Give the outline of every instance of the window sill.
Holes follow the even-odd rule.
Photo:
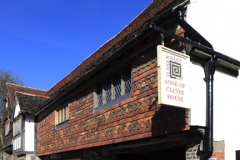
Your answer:
[[[96,113],[100,111],[113,105],[120,102],[125,100],[129,98],[131,98],[131,92],[128,93],[120,97],[118,97],[118,98],[107,103],[97,107],[97,109],[96,107],[93,113]]]
[[[62,122],[57,124],[56,127],[56,129],[58,129],[65,126],[69,124],[69,120],[66,120]]]

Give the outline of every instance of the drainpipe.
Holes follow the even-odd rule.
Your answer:
[[[204,79],[206,83],[206,129],[203,146],[203,151],[200,151],[200,160],[205,160],[209,159],[212,155],[213,151],[213,86],[214,74],[216,69],[217,63],[213,56],[212,56],[210,60],[206,63],[203,66],[205,74],[205,78]],[[179,25],[183,28],[190,39],[195,41],[212,49],[213,49],[212,45],[194,29],[184,20],[185,15],[185,11],[186,9],[181,6],[174,10],[174,12],[175,16]]]
[[[206,128],[205,137],[203,145],[203,151],[200,151],[200,160],[205,160],[209,159],[212,155],[213,151],[213,85],[214,75],[216,68],[217,64],[216,60],[212,57],[211,58],[207,63],[206,62],[203,66],[205,74],[205,78],[204,79],[206,83]]]

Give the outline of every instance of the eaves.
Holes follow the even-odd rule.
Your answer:
[[[189,0],[176,0],[171,3],[161,10],[151,18],[144,23],[135,30],[123,38],[117,43],[109,49],[103,54],[95,60],[88,65],[85,69],[72,79],[64,85],[58,90],[54,93],[44,102],[40,108],[33,113],[34,117],[40,113],[53,104],[62,97],[68,93],[82,82],[95,73],[101,68],[103,67],[113,60],[127,51],[132,47],[150,35],[155,31],[152,26],[156,24],[158,25],[158,26],[163,24],[166,20],[170,20],[171,16],[169,16],[171,13],[172,9],[184,2],[184,4],[188,4]]]

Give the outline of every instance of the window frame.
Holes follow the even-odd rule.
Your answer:
[[[69,120],[69,105],[67,104],[55,110],[55,126],[57,126],[64,123],[64,122],[68,122]]]
[[[131,65],[130,66],[123,68],[102,81],[94,86],[94,112],[101,110],[102,109],[97,109],[100,107],[103,109],[107,107],[108,105],[106,104],[109,104],[109,106],[117,103],[123,100],[131,97],[132,85],[132,75],[131,70],[132,72]],[[120,91],[120,95],[116,95],[116,77],[119,76],[120,74],[120,84],[121,82]],[[107,96],[108,89],[107,87],[110,80],[111,82],[111,100],[106,99],[110,96]],[[130,81],[130,85],[127,86],[131,89],[126,89],[127,81]],[[129,79],[127,79],[127,76],[125,72],[128,70],[130,72],[128,73]],[[99,100],[99,98],[102,98],[102,100]],[[98,86],[101,86],[101,89],[99,89],[100,87]],[[99,95],[102,94],[101,96]],[[101,94],[100,92],[101,90]]]

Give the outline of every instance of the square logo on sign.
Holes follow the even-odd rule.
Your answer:
[[[175,79],[182,80],[182,76],[181,65],[180,63],[175,63],[177,62],[170,61],[170,77]]]

